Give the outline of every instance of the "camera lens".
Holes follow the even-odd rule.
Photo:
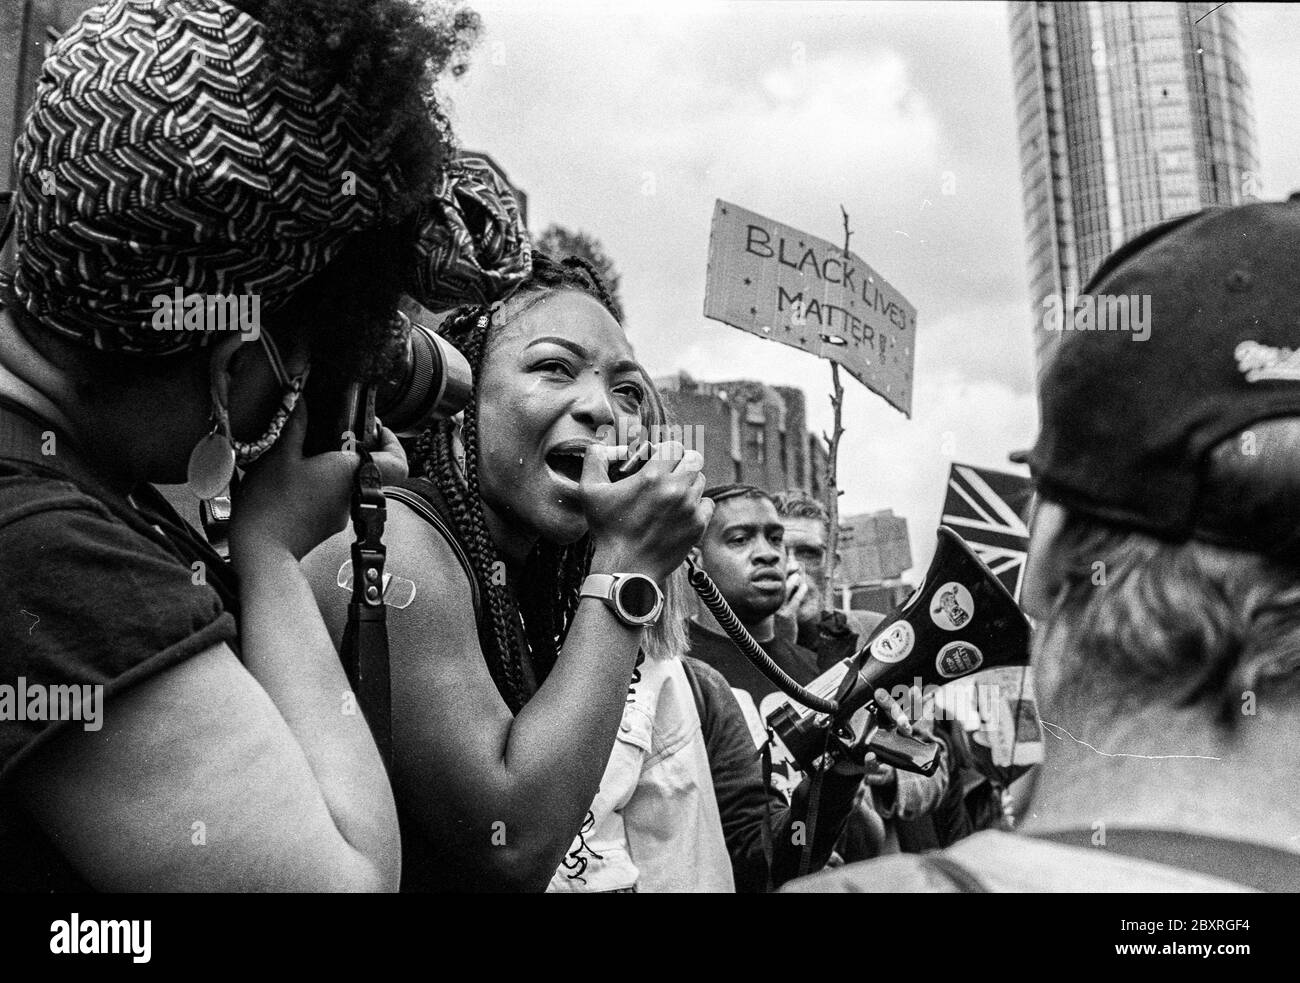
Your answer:
[[[470,399],[472,380],[470,368],[463,355],[426,325],[413,320],[405,356],[376,393],[376,413],[386,426],[400,437],[415,436],[436,420],[448,418],[463,409]]]

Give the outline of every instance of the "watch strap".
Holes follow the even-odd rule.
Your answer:
[[[579,594],[580,597],[593,597],[612,603],[617,579],[617,575],[607,574],[588,574],[582,583]]]

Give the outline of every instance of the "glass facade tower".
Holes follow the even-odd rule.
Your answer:
[[[1236,204],[1257,197],[1260,183],[1252,114],[1233,4],[1148,2],[1012,2],[1009,7],[1036,355],[1040,375],[1061,335],[1042,328],[1043,300],[1054,293],[1067,306],[1110,251],[1157,223],[1215,204]]]

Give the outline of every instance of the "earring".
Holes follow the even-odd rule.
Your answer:
[[[284,395],[280,406],[270,423],[266,432],[256,441],[246,443],[237,441],[232,441],[232,450],[240,467],[245,468],[255,462],[276,443],[288,419],[292,414],[301,395],[307,376],[307,370],[293,379]]]
[[[232,444],[228,414],[224,406],[214,399],[213,414],[214,423],[212,431],[197,442],[190,456],[188,464],[187,484],[191,492],[199,499],[210,500],[222,494],[229,486],[235,471],[235,454]]]

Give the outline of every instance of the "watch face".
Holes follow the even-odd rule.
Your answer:
[[[643,576],[634,576],[621,580],[618,600],[625,613],[634,618],[645,618],[653,613],[659,601],[659,593],[653,581]]]

